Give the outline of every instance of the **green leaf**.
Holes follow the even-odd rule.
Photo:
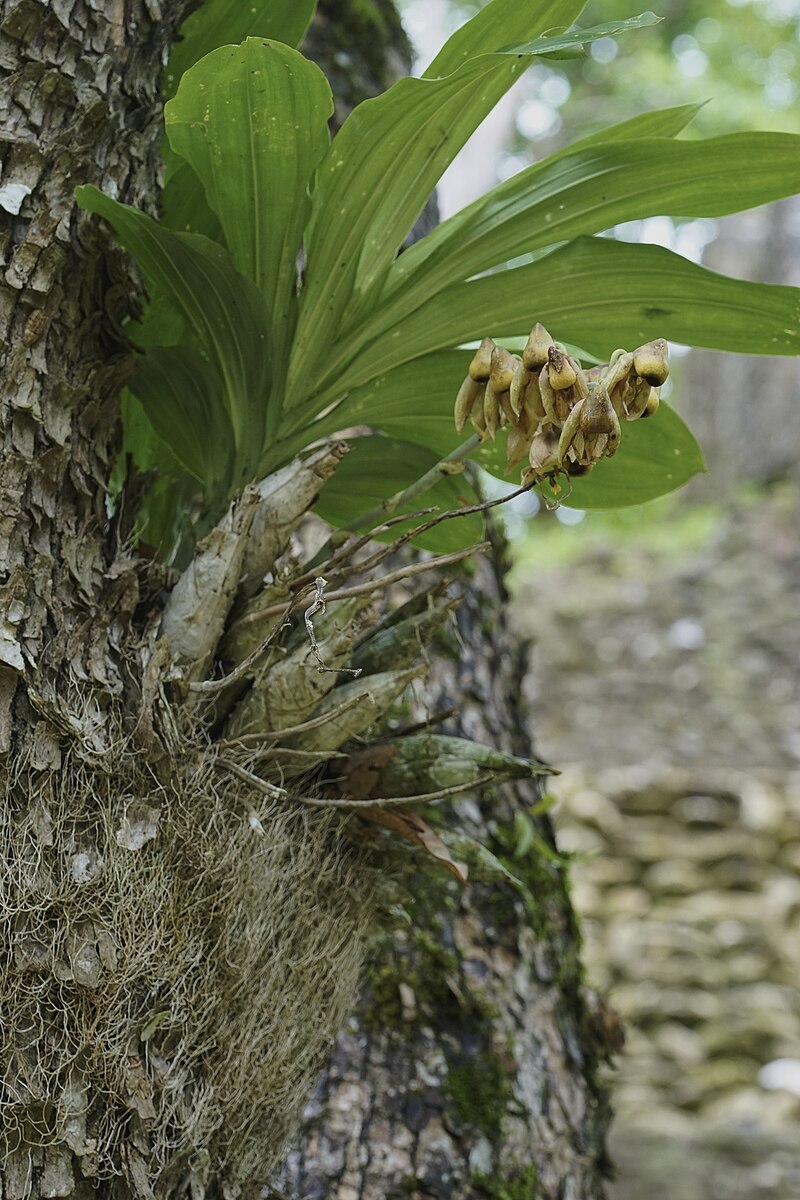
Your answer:
[[[123,461],[129,456],[138,470],[144,473],[165,464],[170,468],[177,467],[180,471],[180,466],[165,443],[158,437],[141,404],[129,388],[123,388],[120,397],[120,403],[123,431],[123,444],[120,456]]]
[[[274,463],[286,461],[310,442],[360,426],[371,426],[383,434],[417,444],[441,458],[462,445],[472,429],[457,434],[453,420],[454,400],[474,351],[446,350],[415,359],[348,392],[343,400],[321,418],[298,430],[289,442],[274,445],[272,458],[264,465],[270,469]],[[489,442],[471,455],[487,470],[501,477],[505,469],[504,437],[495,442]]]
[[[205,187],[208,204],[219,219],[236,268],[258,285],[272,313],[274,357],[280,362],[283,345],[291,333],[297,280],[297,258],[310,208],[309,181],[330,144],[327,123],[334,107],[330,89],[321,71],[296,51],[279,43],[250,38],[240,46],[223,46],[205,57],[184,75],[174,98],[165,107],[166,130],[172,149],[188,162]]]
[[[193,349],[183,346],[151,347],[139,361],[137,372],[129,386],[140,402],[157,435],[168,445],[174,455],[190,473],[210,491],[214,484],[227,480],[230,470],[233,445],[233,433],[226,413],[219,376],[209,368],[208,363]]]
[[[137,398],[126,388],[121,393],[121,411],[123,430],[123,444],[114,471],[118,488],[123,483],[131,460],[140,474],[151,476],[151,481],[137,507],[134,541],[142,540],[158,550],[166,562],[174,564],[190,551],[193,540],[192,518],[196,511],[202,489],[195,478],[185,470],[172,454],[168,445],[158,437]]]
[[[439,456],[422,446],[380,436],[366,436],[352,439],[350,452],[321,492],[315,508],[317,514],[335,526],[343,526],[355,520],[382,500],[404,489],[431,469],[439,460]],[[479,514],[450,519],[414,541],[416,546],[438,552],[451,552],[480,541],[483,536],[483,524]],[[444,511],[475,503],[476,498],[462,474],[441,479],[436,486],[395,510],[391,515],[416,511],[435,505]],[[395,537],[407,527],[400,524],[377,540],[387,540]]]
[[[423,74],[423,78],[440,78],[451,74],[471,58],[503,50],[513,43],[571,24],[580,15],[583,5],[566,8],[557,0],[491,0],[471,19],[453,33]]]
[[[674,137],[682,132],[704,106],[704,103],[693,103],[649,111],[597,131],[568,145],[548,160],[570,154],[601,142],[630,140],[636,138],[657,138]]]
[[[225,406],[234,431],[238,480],[250,479],[263,449],[268,372],[268,318],[265,304],[255,285],[237,272],[224,249],[200,235],[172,233],[137,209],[116,202],[88,184],[76,190],[76,199],[83,208],[107,218],[122,245],[133,254],[152,286],[179,314],[195,346],[218,374]]]
[[[222,45],[241,42],[249,36],[273,38],[290,46],[299,46],[309,26],[316,6],[316,0],[204,0],[200,7],[188,17],[181,28],[178,41],[173,46],[163,85],[164,99],[173,96],[184,73],[202,58]],[[169,227],[179,231],[193,231],[220,240],[218,226],[208,220],[211,215],[196,177],[181,168],[181,161],[171,149],[166,139],[162,139],[165,186],[162,201],[164,217]]]
[[[310,24],[317,0],[204,0],[201,6],[187,18],[180,30],[180,37],[171,52],[165,80],[165,98],[173,95],[183,74],[203,57],[220,46],[244,41],[246,37],[272,38],[291,46],[299,46]]]
[[[555,338],[564,338],[603,358],[618,344],[632,348],[657,336],[691,345],[751,354],[797,355],[800,351],[800,289],[738,280],[714,273],[660,247],[599,238],[580,238],[532,264],[448,287],[355,357],[347,382],[352,389],[415,357],[484,336],[526,336],[535,321],[542,320]]]
[[[425,260],[436,251],[441,225],[432,234],[416,243],[395,260],[389,271],[385,292],[387,297],[376,312],[365,318],[361,328],[347,348],[342,348],[340,361],[378,335],[442,287],[446,281],[427,273]],[[584,138],[547,159],[543,166],[552,165],[559,159],[572,153],[612,141],[630,141],[636,138],[671,137],[681,132],[701,108],[703,104],[689,104],[642,114]],[[442,225],[453,231],[464,217],[468,220],[472,208],[480,212],[485,200],[480,200]],[[399,294],[392,295],[396,285]],[[458,275],[465,277],[459,268]]]
[[[126,322],[125,331],[135,349],[140,350],[149,346],[169,346],[191,341],[191,335],[181,314],[161,290],[150,282],[150,294],[149,294],[141,316]]]
[[[506,883],[526,895],[527,889],[522,881],[507,868],[496,855],[478,841],[460,832],[443,828],[438,831],[440,836],[452,854],[468,867],[470,882],[495,883]]]
[[[163,224],[176,232],[188,232],[199,233],[219,243],[225,242],[222,227],[218,218],[208,205],[203,185],[188,163],[172,155],[176,165],[166,182],[160,198],[160,217]]]
[[[372,426],[383,434],[419,445],[441,458],[460,446],[472,432],[470,428],[460,434],[456,431],[453,419],[454,400],[474,351],[446,350],[414,359],[348,393],[342,402],[323,418],[307,427],[304,435],[308,441],[341,432],[356,426]],[[495,442],[487,442],[470,456],[488,471],[502,478],[505,470],[505,437],[501,435]]]
[[[618,453],[611,459],[602,459],[589,475],[570,480],[572,494],[564,501],[573,509],[613,509],[640,504],[675,490],[706,468],[700,447],[690,430],[674,410],[662,401],[654,417],[622,423],[622,436]]]
[[[662,138],[601,143],[556,156],[523,170],[445,222],[401,256],[392,267],[386,289],[399,291],[377,319],[385,330],[418,306],[420,299],[518,256],[580,235],[599,232],[621,222],[659,214],[687,217],[716,217],[760,205],[800,191],[800,135],[745,132],[691,143]]]
[[[473,351],[447,350],[418,358],[374,379],[350,392],[338,406],[321,420],[309,427],[309,437],[319,438],[356,426],[371,425],[396,438],[418,443],[442,457],[466,439],[467,433],[457,434],[453,421],[453,404],[459,387],[466,374]]]
[[[552,54],[568,50],[573,47],[585,45],[601,38],[606,38],[637,29],[658,24],[662,19],[651,12],[646,12],[634,17],[604,23],[582,29],[577,29],[556,35],[549,35],[545,38],[504,47],[502,52],[510,54],[535,54],[543,52],[538,48],[542,40],[547,42],[546,53]]]
[[[560,327],[567,325],[570,338],[603,356],[611,346],[610,330],[621,345],[635,346],[659,335],[684,344],[747,354],[788,355],[800,354],[800,288],[737,280],[705,269],[666,249],[648,245],[619,242],[605,238],[581,238],[537,264],[539,282],[554,299],[549,306]],[[562,291],[565,271],[575,300],[555,300],[554,292]]]
[[[466,60],[447,78],[403,79],[378,98],[359,104],[337,135],[319,170],[306,246],[307,254],[306,276],[287,389],[296,407],[324,379],[333,338],[362,323],[382,285],[388,268],[438,180],[463,144],[533,57],[565,41],[563,35],[528,41],[525,53],[497,51]],[[530,39],[555,23],[569,24],[581,9],[581,0],[550,0],[550,4],[527,5]],[[587,29],[580,34],[586,41],[601,35]]]

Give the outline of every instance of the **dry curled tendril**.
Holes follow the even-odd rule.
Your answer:
[[[557,498],[561,490],[559,475],[580,476],[589,473],[601,458],[614,456],[620,444],[621,422],[652,416],[659,407],[659,389],[669,375],[666,340],[654,339],[632,351],[615,349],[608,362],[586,370],[539,322],[535,324],[520,357],[484,337],[470,363],[468,373],[457,394],[454,415],[456,428],[460,433],[468,419],[483,442],[495,438],[499,429],[508,424],[507,448],[507,472],[522,462],[521,483],[543,485]]]

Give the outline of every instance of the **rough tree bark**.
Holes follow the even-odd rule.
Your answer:
[[[2,462],[0,466],[0,566],[3,582],[0,669],[0,744],[4,765],[2,916],[9,941],[1,967],[25,1001],[2,1072],[0,1192],[6,1200],[59,1196],[226,1195],[246,1194],[247,1163],[234,1163],[221,1182],[201,1151],[178,1147],[171,1170],[156,1179],[148,1163],[153,1102],[143,1070],[170,1058],[168,1035],[159,1043],[157,995],[132,998],[102,988],[119,975],[120,942],[103,932],[103,907],[114,876],[113,841],[129,849],[156,818],[135,790],[142,776],[112,772],[124,746],[172,800],[163,749],[169,723],[153,729],[159,666],[155,634],[168,578],[126,546],[124,512],[109,521],[106,501],[110,469],[119,438],[117,397],[131,367],[118,326],[131,309],[135,285],[129,266],[97,222],[77,217],[72,197],[75,184],[88,182],[152,212],[157,200],[161,106],[157,90],[166,51],[191,3],[123,2],[5,0],[0,6],[0,60],[4,72],[2,142],[3,275],[0,284]],[[308,1111],[307,1125],[276,1186],[293,1197],[528,1197],[592,1200],[602,1195],[606,1110],[595,1072],[610,1040],[603,1012],[580,987],[579,938],[546,817],[536,818],[543,847],[518,862],[525,894],[499,881],[457,894],[420,871],[408,930],[386,934],[373,958],[368,986]],[[481,563],[463,584],[459,642],[431,660],[427,708],[457,707],[451,730],[520,752],[529,741],[519,703],[523,654],[505,625],[499,567]],[[115,1173],[96,1172],[103,1097],[86,1094],[84,1068],[98,1047],[71,1045],[54,994],[92,1026],[104,1001],[136,1010],[138,1039],[118,1051],[129,1099],[130,1116],[115,1143]],[[395,16],[386,4],[322,4],[317,29],[333,22],[349,31],[334,49],[333,82],[343,96],[345,65],[354,97],[385,82],[406,53]],[[510,786],[488,799],[464,801],[455,808],[459,824],[497,851],[510,852],[514,812],[537,798],[532,791]],[[86,797],[118,823],[103,863]],[[48,928],[32,925],[24,904],[9,915],[8,904],[20,895],[49,899]],[[219,795],[209,786],[218,825],[236,802],[236,785]],[[186,831],[176,873],[207,869],[190,855],[192,831]],[[187,1086],[174,1103],[200,1114],[203,1100]],[[58,1043],[52,1094],[42,1090],[51,1046]],[[86,910],[62,885],[60,870],[91,899]],[[215,947],[227,945],[216,909],[208,919]],[[341,994],[322,988],[318,1003],[336,1015]],[[72,794],[82,797],[72,826],[66,820]],[[141,942],[150,936],[142,898],[143,925],[132,933]],[[252,1120],[281,1124],[268,1106]],[[225,1043],[204,1052],[226,1056]]]

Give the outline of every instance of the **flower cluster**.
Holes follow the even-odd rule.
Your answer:
[[[607,363],[586,370],[538,322],[533,328],[520,358],[485,337],[470,363],[468,373],[459,390],[455,405],[455,424],[459,433],[469,420],[483,441],[494,439],[499,429],[507,423],[507,471],[526,459],[522,472],[522,483],[536,482],[561,469],[574,476],[588,473],[600,458],[614,455],[620,443],[622,421],[651,416],[658,410],[660,387],[668,377],[667,344],[663,339],[653,340],[632,352],[616,349]]]

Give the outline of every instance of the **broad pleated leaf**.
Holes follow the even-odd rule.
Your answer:
[[[308,28],[316,5],[316,0],[203,0],[200,6],[189,16],[180,29],[179,38],[173,46],[163,82],[164,99],[169,99],[175,92],[183,74],[204,56],[223,45],[242,42],[247,37],[273,38],[290,46],[299,46]],[[208,213],[201,191],[197,196],[198,182],[181,170],[181,161],[164,137],[162,141],[165,188],[163,203],[167,223],[176,230],[199,232],[217,239],[218,231],[209,227],[206,220]],[[174,208],[180,217],[173,223],[169,214]]]
[[[323,374],[330,346],[350,325],[359,324],[359,301],[384,274],[448,163],[524,68],[524,60],[485,56],[444,80],[403,79],[383,95],[358,106],[338,133],[320,170],[313,200],[315,212],[307,237],[307,256],[304,285],[287,389],[297,402],[305,398]]]
[[[441,458],[463,443],[472,433],[471,425],[460,434],[456,432],[453,419],[454,400],[474,351],[448,350],[430,354],[411,361],[355,389],[332,411],[308,428],[305,437],[309,440],[340,433],[352,427],[373,426],[382,434],[419,445]],[[505,470],[505,435],[501,433],[497,440],[476,449],[470,456],[489,472],[501,478]]]
[[[355,358],[348,379],[351,389],[414,357],[488,335],[500,340],[505,336],[526,336],[535,320],[541,320],[556,338],[568,340],[603,358],[618,345],[633,347],[655,337],[716,349],[753,354],[794,355],[800,353],[800,289],[733,279],[705,269],[661,247],[620,242],[607,238],[580,238],[530,265],[504,271],[445,289]]]
[[[118,203],[90,185],[76,189],[76,200],[86,209],[107,218],[121,244],[133,254],[155,291],[176,309],[190,334],[195,349],[202,353],[221,380],[223,397],[235,438],[238,475],[243,479],[250,477],[264,441],[266,398],[268,379],[268,317],[265,303],[255,286],[236,270],[225,250],[201,235],[173,233],[135,208]]]
[[[124,464],[125,458],[130,455],[135,467],[143,473],[155,468],[160,470],[163,466],[182,469],[167,445],[158,437],[141,404],[129,388],[123,388],[120,397],[120,406],[124,433],[122,451],[117,465]]]
[[[388,268],[438,180],[463,144],[535,55],[563,42],[563,37],[535,37],[555,21],[568,25],[580,9],[580,3],[553,0],[545,9],[538,5],[524,52],[496,52],[469,59],[444,79],[403,79],[378,98],[359,104],[340,130],[319,170],[312,221],[307,236],[306,279],[289,375],[289,391],[297,405],[318,382],[333,339],[362,322],[383,282]],[[581,35],[586,41],[601,35],[585,29]],[[650,14],[633,22],[650,23]]]
[[[387,289],[406,287],[384,316],[387,326],[395,324],[400,311],[411,312],[423,297],[459,279],[466,279],[518,256],[584,234],[596,233],[625,221],[656,215],[670,215],[687,218],[720,216],[760,205],[800,191],[800,136],[788,134],[739,133],[698,142],[684,142],[666,138],[614,141],[559,155],[521,171],[435,229],[396,261],[387,282]]]
[[[297,258],[310,207],[308,183],[329,145],[328,122],[333,105],[330,89],[321,71],[298,52],[282,44],[250,38],[240,46],[223,46],[205,57],[184,75],[175,96],[167,105],[165,115],[167,133],[172,149],[187,161],[204,186],[208,203],[220,222],[236,268],[255,282],[267,301],[273,322],[273,353],[279,361],[285,340],[291,334],[297,277]]]
[[[415,205],[414,189],[404,196],[398,187],[373,224],[370,236],[365,243],[358,272],[357,287],[362,296],[369,296],[371,288],[391,262],[394,252],[410,229],[428,195],[421,189]],[[484,62],[490,71],[493,59],[511,56],[521,57],[525,67],[534,56],[649,24],[658,20],[652,14],[648,13],[625,21],[613,22],[570,33],[529,38],[523,44],[496,50],[490,55],[485,53],[474,61],[476,66]],[[449,151],[446,158],[440,160],[435,176],[422,176],[428,181],[427,194],[454,156]],[[542,27],[542,7],[538,5],[536,16],[537,33]],[[405,83],[419,87],[420,80],[401,81],[398,87]],[[505,37],[511,32],[506,26],[502,31]],[[484,15],[479,13],[476,22]],[[431,149],[436,154],[435,144]]]
[[[233,447],[233,434],[225,408],[220,377],[196,351],[184,346],[150,347],[139,361],[137,372],[130,384],[131,391],[136,395],[156,433],[170,448],[173,454],[196,479],[210,489],[228,478]]]
[[[181,27],[179,39],[172,49],[166,74],[166,97],[173,95],[183,74],[204,56],[220,46],[243,42],[247,37],[272,38],[294,47],[300,44],[310,24],[317,0],[204,0],[200,7],[190,15]]]
[[[139,318],[130,320],[125,324],[125,332],[135,349],[140,350],[144,347],[188,344],[192,339],[192,335],[180,313],[167,295],[149,280],[149,294],[142,314]]]
[[[444,227],[448,230],[447,243],[462,221],[467,225],[474,219],[473,208],[478,214],[493,194],[485,198],[468,207],[408,249],[394,261],[388,273],[383,297],[377,309],[366,315],[359,328],[346,343],[333,351],[332,360],[342,366],[365,345],[443,287],[449,280],[427,270],[427,259],[438,251],[447,254],[450,245],[440,246],[438,230]],[[614,141],[673,137],[682,131],[704,105],[690,104],[641,114],[582,139],[547,159],[541,166],[555,172],[556,161],[569,155]],[[458,266],[457,277],[469,277]],[[558,239],[550,238],[545,241],[545,246]]]
[[[350,452],[321,492],[315,510],[322,518],[337,526],[346,525],[388,497],[407,487],[433,467],[440,458],[426,447],[406,441],[379,436],[352,438]],[[439,552],[450,552],[480,541],[483,535],[481,516],[472,515],[448,520],[414,541],[417,546]],[[444,478],[434,487],[397,509],[396,513],[417,511],[435,504],[444,512],[477,502],[463,474]],[[379,540],[395,537],[408,527],[400,524]]]

